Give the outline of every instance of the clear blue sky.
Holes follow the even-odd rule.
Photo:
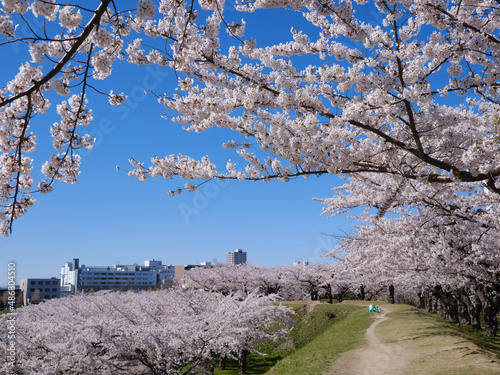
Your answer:
[[[232,150],[223,150],[219,144],[234,138],[234,134],[218,129],[202,134],[193,134],[181,130],[179,126],[159,117],[165,112],[154,98],[143,93],[146,88],[158,92],[171,90],[174,82],[173,74],[159,73],[158,68],[138,68],[122,62],[115,65],[113,78],[95,83],[104,91],[125,92],[129,98],[124,107],[111,107],[103,96],[91,95],[90,105],[94,110],[94,120],[89,131],[98,138],[94,150],[84,153],[82,173],[76,186],[57,182],[53,194],[37,195],[37,203],[26,215],[15,223],[13,234],[7,238],[0,238],[0,263],[6,272],[0,272],[0,286],[7,283],[7,262],[17,262],[17,278],[59,276],[61,265],[75,257],[87,265],[139,264],[148,259],[160,259],[166,264],[193,264],[214,259],[225,261],[225,253],[240,248],[248,252],[248,262],[263,265],[289,264],[297,260],[324,261],[320,256],[321,250],[331,247],[335,239],[322,233],[334,233],[351,228],[347,218],[330,219],[320,216],[322,205],[311,198],[332,196],[331,188],[339,184],[339,180],[333,176],[295,180],[289,183],[275,182],[208,182],[195,193],[185,193],[174,198],[167,196],[167,191],[182,185],[182,181],[150,180],[147,184],[128,177],[126,173],[116,171],[116,165],[127,169],[130,156],[149,165],[149,157],[180,153],[196,157],[209,156],[224,166],[227,159],[238,160]],[[52,151],[49,126],[57,120],[54,102],[49,115],[41,116],[33,121],[32,129],[38,136],[38,149],[33,155],[35,176],[40,177],[39,170]],[[272,38],[290,38],[290,25],[282,26],[271,14],[257,24],[262,30],[252,30],[256,35],[263,32]],[[11,48],[11,59],[3,59],[1,77],[4,86],[13,76],[27,55],[11,47],[2,47],[5,54]]]

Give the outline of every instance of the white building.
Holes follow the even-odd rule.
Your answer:
[[[60,297],[60,279],[53,277],[51,278],[36,278],[21,279],[20,284],[20,288],[23,295],[23,304],[27,305],[31,303],[37,303],[46,300]]]
[[[302,261],[297,261],[293,263],[293,266],[297,266],[302,265],[308,266],[309,264],[309,262],[308,261],[300,262]]]
[[[246,263],[247,259],[247,252],[243,252],[242,249],[237,249],[236,251],[232,252],[227,252],[226,258],[226,262],[229,264],[241,264]]]
[[[132,289],[137,290],[153,288],[157,284],[174,278],[175,270],[173,266],[167,265],[162,265],[162,261],[158,260],[149,260],[144,262],[144,266],[134,265],[93,266],[79,265],[79,259],[73,259],[73,262],[67,262],[61,269],[61,290],[63,295],[67,295],[73,293],[78,290],[87,292],[91,290],[96,291],[108,289],[121,290]]]

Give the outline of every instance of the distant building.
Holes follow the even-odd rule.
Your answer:
[[[226,258],[226,262],[229,264],[234,264],[234,265],[238,264],[242,264],[247,262],[247,252],[243,252],[242,249],[237,249],[236,251],[232,252],[227,252]]]
[[[307,261],[302,262],[298,261],[297,261],[293,263],[294,266],[303,265],[308,266],[309,264],[309,262]]]
[[[89,291],[134,289],[135,290],[149,289],[155,287],[158,283],[173,280],[175,273],[174,267],[170,265],[163,265],[161,260],[149,260],[144,262],[144,266],[134,265],[93,266],[80,265],[79,260],[74,258],[72,262],[67,262],[61,269],[61,290],[63,295],[67,295],[79,291],[89,292]]]
[[[60,279],[53,277],[51,278],[36,278],[21,279],[20,284],[21,293],[23,294],[23,304],[26,305],[33,303],[37,303],[46,300],[60,297]]]
[[[193,268],[202,267],[212,267],[212,263],[210,262],[202,262],[198,265],[179,265],[175,266],[175,276],[174,281],[179,285],[183,285],[185,282],[184,274],[185,276],[185,271],[189,270]]]

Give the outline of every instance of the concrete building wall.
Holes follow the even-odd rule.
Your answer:
[[[32,303],[37,303],[46,300],[60,297],[60,279],[54,277],[49,279],[45,278],[36,278],[21,279],[20,288],[23,295],[23,304],[26,305]]]
[[[227,252],[226,258],[226,262],[229,264],[242,264],[247,262],[247,252],[242,251],[242,249],[237,249],[236,251],[232,252]]]

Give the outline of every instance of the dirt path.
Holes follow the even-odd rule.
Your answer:
[[[382,344],[375,334],[375,327],[383,321],[387,320],[386,314],[392,311],[386,308],[381,308],[381,313],[374,315],[375,320],[367,330],[365,338],[367,343],[364,347],[345,353],[336,361],[325,375],[352,375],[385,374],[396,374],[405,368],[410,359],[401,346],[397,345],[390,345]]]
[[[322,375],[359,375],[378,374],[430,375],[434,374],[453,375],[457,374],[480,375],[487,375],[500,374],[500,364],[496,356],[479,348],[471,342],[440,328],[438,322],[432,318],[417,317],[413,314],[400,315],[406,311],[402,306],[384,304],[380,314],[373,313],[375,320],[368,329],[365,336],[366,342],[363,347],[345,353],[332,364],[328,372]],[[385,315],[394,311],[398,311],[399,317],[392,319]],[[375,330],[378,325],[385,321],[383,327],[379,327],[376,335]]]

